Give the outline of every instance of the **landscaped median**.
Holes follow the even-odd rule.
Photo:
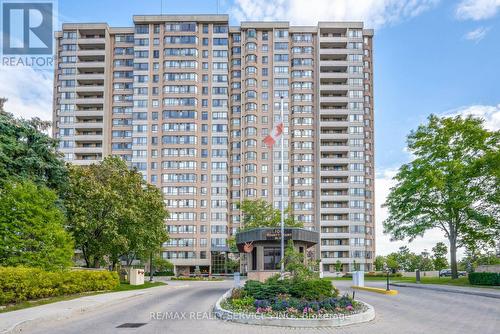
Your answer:
[[[246,282],[244,288],[235,288],[228,291],[218,300],[214,308],[215,314],[221,319],[241,323],[256,325],[296,327],[324,327],[341,326],[370,321],[376,316],[373,307],[363,302],[354,300],[348,295],[339,296],[338,291],[332,286],[330,281],[318,278],[304,280],[289,278],[281,279],[276,276],[270,278],[264,283],[250,280]]]

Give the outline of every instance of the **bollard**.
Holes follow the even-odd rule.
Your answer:
[[[234,287],[237,288],[240,286],[240,273],[238,272],[234,272]]]
[[[416,283],[420,283],[420,270],[417,269],[415,273],[416,273]]]

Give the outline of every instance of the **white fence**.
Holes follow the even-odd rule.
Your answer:
[[[478,272],[487,272],[500,273],[500,265],[480,265],[473,271]]]
[[[439,277],[439,271],[421,271],[420,273],[420,277]],[[401,272],[402,276],[405,277],[416,277],[416,272]]]

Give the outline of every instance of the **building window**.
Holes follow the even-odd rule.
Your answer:
[[[281,256],[281,252],[279,247],[264,247],[264,270],[278,270],[280,266]]]

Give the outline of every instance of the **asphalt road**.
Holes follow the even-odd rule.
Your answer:
[[[500,299],[433,291],[411,288],[398,288],[400,293],[396,296],[388,296],[370,292],[356,291],[356,297],[374,306],[376,313],[376,319],[368,323],[338,328],[301,329],[297,328],[265,327],[237,324],[214,319],[210,312],[216,300],[231,286],[231,282],[171,282],[169,286],[178,285],[176,289],[156,288],[154,294],[147,294],[129,299],[125,302],[114,304],[106,308],[87,312],[65,320],[44,322],[22,332],[29,333],[95,333],[99,334],[112,333],[142,333],[207,334],[234,333],[241,334],[272,333],[371,333],[431,333],[497,333],[500,326]],[[337,280],[336,285],[343,291],[349,291],[350,282]],[[162,319],[164,312],[179,312],[178,319]],[[145,324],[137,328],[116,328],[125,323],[140,323]],[[382,285],[382,282],[366,282],[366,285]]]

